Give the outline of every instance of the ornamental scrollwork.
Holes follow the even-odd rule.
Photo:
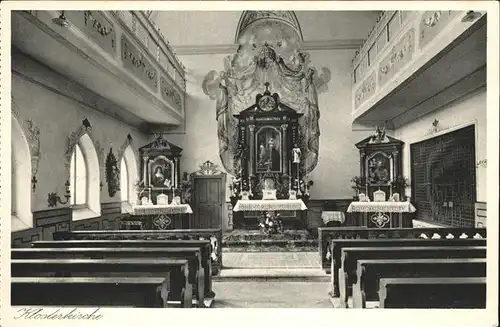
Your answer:
[[[113,28],[104,26],[101,22],[94,18],[91,12],[92,11],[85,11],[84,16],[85,21],[85,25],[87,25],[89,21],[92,22],[92,27],[102,36],[107,36],[111,33],[113,32]]]

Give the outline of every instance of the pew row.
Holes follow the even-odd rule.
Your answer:
[[[193,297],[197,300],[195,304],[201,307],[210,306],[212,298],[205,303],[205,292],[209,292],[205,285],[205,267],[202,266],[203,261],[201,255],[201,250],[198,248],[26,248],[11,249],[11,259],[101,259],[124,258],[140,258],[144,259],[167,258],[183,258],[188,260],[190,269],[189,280],[191,284],[196,285],[193,289]]]
[[[53,235],[54,240],[206,240],[210,241],[211,250],[210,255],[212,262],[212,272],[216,276],[223,267],[222,254],[222,229],[178,229],[176,230],[97,230],[75,231],[65,231],[55,232]]]
[[[212,261],[210,258],[210,241],[206,240],[102,240],[78,240],[56,241],[37,241],[32,244],[32,248],[177,248],[175,247],[184,248],[190,247],[193,248],[199,248],[202,252],[202,266],[204,267],[205,285],[205,298],[214,298],[215,294],[212,289]]]
[[[380,279],[379,296],[380,300],[379,308],[402,308],[451,309],[486,309],[486,277],[466,277],[464,278],[384,278]]]
[[[81,306],[114,307],[159,308],[167,308],[170,283],[169,275],[167,272],[165,277],[94,277],[90,278],[82,277],[11,277],[11,305],[16,306]]]
[[[366,308],[366,301],[379,301],[378,293],[381,278],[398,278],[402,277],[418,279],[419,278],[450,277],[486,277],[486,259],[464,259],[399,259],[377,260],[358,260],[357,267],[357,281],[353,286],[353,292],[352,300],[354,308]],[[411,293],[406,295],[410,297]]]
[[[329,252],[331,240],[346,239],[440,239],[479,238],[486,239],[486,228],[453,227],[439,228],[391,228],[387,229],[383,228],[349,227],[318,227],[319,243],[319,252],[321,260],[321,264],[326,273],[330,274],[330,263],[333,254]]]
[[[189,269],[188,260],[184,259],[121,259],[33,259],[29,260],[19,259],[11,259],[11,276],[14,277],[161,277],[165,278],[169,277],[170,285],[169,289],[170,291],[168,300],[174,302],[180,302],[182,308],[192,308],[192,290],[193,286],[189,281]]]
[[[352,294],[352,285],[357,282],[356,276],[357,260],[384,259],[438,259],[461,258],[486,258],[486,247],[448,246],[417,246],[415,247],[400,247],[396,248],[384,247],[348,247],[342,249],[342,262],[338,273],[339,277],[340,299],[340,303],[343,307],[347,307],[348,299]]]
[[[330,252],[332,256],[330,264],[332,273],[331,272],[330,295],[337,298],[340,294],[339,289],[339,269],[341,266],[341,261],[342,249],[352,247],[384,247],[388,248],[407,247],[413,247],[417,246],[422,247],[437,246],[444,247],[467,246],[486,246],[486,239],[336,239],[330,241]]]

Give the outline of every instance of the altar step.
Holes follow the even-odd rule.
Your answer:
[[[214,282],[248,281],[271,281],[294,282],[323,282],[328,283],[330,279],[330,276],[326,275],[320,268],[295,268],[291,269],[283,268],[272,268],[274,269],[256,268],[252,269],[246,268],[236,268],[228,269],[222,269],[219,275],[212,278]]]
[[[305,230],[286,230],[279,234],[269,235],[263,233],[259,230],[234,230],[224,234],[222,240],[223,252],[313,252],[318,251],[318,240]]]

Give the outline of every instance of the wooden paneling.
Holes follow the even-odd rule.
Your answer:
[[[28,247],[32,242],[40,240],[53,240],[53,232],[76,230],[118,230],[120,221],[123,215],[121,212],[121,202],[114,202],[112,203],[101,203],[101,211],[102,215],[99,217],[77,221],[72,221],[72,211],[70,207],[52,209],[33,212],[34,228],[29,229],[12,233],[11,240],[12,247]]]
[[[487,206],[486,202],[476,202],[475,207],[475,227],[477,228],[486,227],[487,221]]]

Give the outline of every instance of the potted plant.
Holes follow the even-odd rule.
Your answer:
[[[356,193],[354,197],[353,196],[354,200],[357,200],[359,198],[359,194],[365,191],[366,183],[366,179],[363,177],[358,176],[354,176],[351,180],[351,187]]]

